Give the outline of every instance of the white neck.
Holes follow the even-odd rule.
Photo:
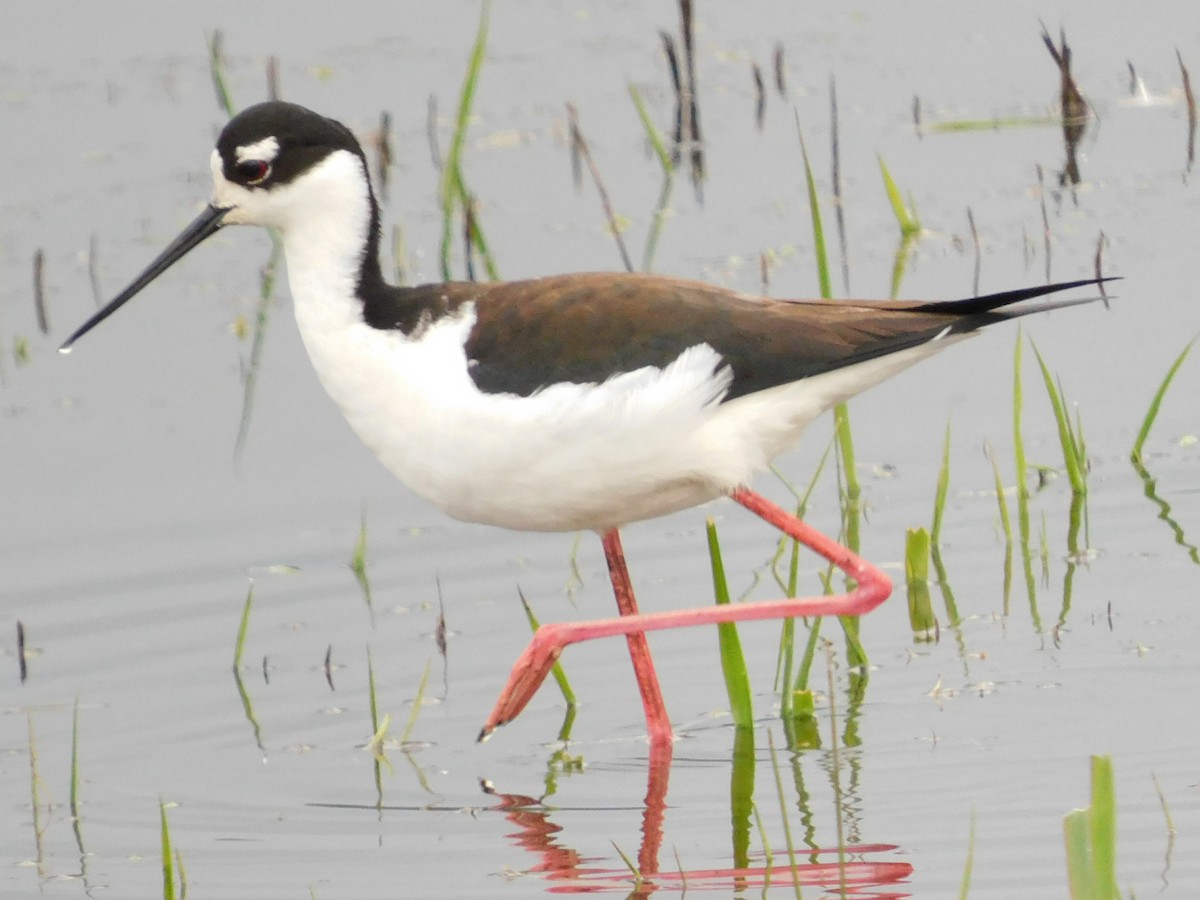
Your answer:
[[[278,213],[275,223],[281,231],[298,325],[311,355],[314,350],[314,339],[346,327],[362,319],[361,303],[355,293],[367,247],[371,209],[367,179],[360,159],[347,151],[336,151],[279,195],[276,206]]]

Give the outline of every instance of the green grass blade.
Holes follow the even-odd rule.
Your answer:
[[[717,624],[721,663],[730,704],[731,714],[735,725],[749,730],[753,725],[753,711],[749,681],[743,652],[735,623],[730,622]],[[715,523],[710,518],[706,525],[716,604],[728,606],[730,599]]]
[[[1008,604],[1010,593],[1012,577],[1012,566],[1013,538],[1010,514],[1000,470],[991,446],[987,444],[986,452],[992,466],[998,507],[998,513],[1005,542],[1004,581],[1003,595],[1005,616],[1008,614]]]
[[[927,123],[924,127],[932,133],[949,133],[979,131],[997,131],[1003,129],[1051,126],[1061,126],[1061,118],[1054,116],[1008,116],[985,119],[961,119]]]
[[[367,745],[372,757],[373,775],[377,798],[377,807],[381,807],[383,802],[382,779],[382,770],[385,765],[391,770],[391,765],[383,751],[383,746],[390,722],[390,715],[386,715],[380,720],[372,655],[369,644],[367,647],[368,695],[372,737]]]
[[[235,643],[235,654],[233,663],[235,675],[240,669],[247,635],[253,599],[253,582],[251,582],[244,605]]]
[[[900,241],[897,248],[893,265],[890,293],[891,298],[895,298],[899,295],[900,287],[906,268],[910,250],[920,235],[921,226],[911,200],[906,205],[897,186],[881,156],[877,156],[888,199],[900,231]]]
[[[73,707],[71,750],[71,765],[69,789],[69,807],[72,817],[77,821],[79,817],[79,712],[80,708],[78,694]]]
[[[1177,833],[1177,829],[1174,822],[1167,799],[1157,778],[1152,772],[1151,777],[1153,783],[1162,808],[1168,835],[1172,840]]]
[[[737,726],[734,730],[730,784],[731,843],[733,867],[739,869],[749,868],[750,863],[750,841],[752,821],[754,812],[753,797],[754,793],[756,761],[753,728]]]
[[[440,261],[443,280],[451,281],[450,255],[453,238],[454,209],[461,205],[465,211],[468,195],[461,175],[461,163],[474,95],[485,55],[488,31],[490,4],[486,1],[482,3],[476,38],[472,48],[465,77],[461,88],[453,135],[443,165],[441,191],[443,222],[443,230],[440,248]]]
[[[974,860],[976,825],[976,819],[974,810],[972,810],[968,841],[967,853],[959,893],[959,900],[967,900],[969,893]]]
[[[1071,900],[1092,900],[1097,897],[1094,886],[1089,861],[1089,834],[1087,814],[1085,810],[1075,810],[1064,817],[1064,840],[1066,851],[1069,889]]]
[[[930,531],[930,542],[935,545],[939,544],[945,504],[947,498],[950,476],[950,451],[951,429],[949,421],[946,428],[943,446],[942,462],[940,467],[935,495],[935,500],[932,523]]]
[[[1075,810],[1064,817],[1064,837],[1071,900],[1121,900],[1116,877],[1116,811],[1112,761],[1110,756],[1092,756],[1091,761],[1091,804],[1088,808]]]
[[[633,876],[633,894],[635,895],[641,892],[644,881],[643,877],[637,866],[633,861],[620,847],[616,842],[610,840],[614,848],[623,862],[630,871]]]
[[[821,298],[828,299],[832,297],[831,282],[819,198],[814,175],[810,163],[800,125],[799,116],[796,112],[796,126],[802,154],[813,235],[814,246]]]
[[[847,519],[846,534],[847,546],[858,553],[859,548],[858,513],[861,501],[861,484],[858,478],[853,436],[847,403],[841,403],[836,406],[834,411],[837,448],[842,462],[841,473],[845,481],[845,498],[847,506]]]
[[[360,529],[350,563],[350,567],[363,595],[370,617],[372,630],[375,626],[375,614],[371,587],[366,568],[367,530],[365,510],[360,517]]]
[[[40,799],[42,783],[38,768],[38,748],[34,723],[33,710],[26,708],[30,772],[30,788],[32,819],[38,861],[43,858],[43,851],[42,838],[45,829],[41,822],[42,806]]]
[[[422,674],[412,704],[411,710],[399,740],[401,744],[408,743],[423,704],[423,698],[428,681],[432,660],[428,660]]]
[[[1022,329],[1018,328],[1014,352],[1013,417],[1013,436],[1017,499],[1017,511],[1019,543],[1028,596],[1035,628],[1040,630],[1041,626],[1037,605],[1036,580],[1033,569],[1033,556],[1031,546],[1031,527],[1029,511],[1029,489],[1027,479],[1028,468],[1022,432],[1023,393],[1022,380],[1022,358],[1023,338]]]
[[[1145,467],[1140,459],[1135,459],[1131,462],[1143,484],[1144,495],[1158,508],[1158,518],[1166,523],[1171,530],[1174,536],[1175,543],[1185,549],[1193,563],[1200,564],[1200,547],[1189,542],[1182,527],[1171,514],[1171,507],[1169,503],[1157,494],[1157,481]]]
[[[1061,386],[1056,383],[1036,345],[1031,342],[1052,407],[1057,427],[1065,465],[1073,492],[1080,495],[1086,494],[1086,461],[1081,443],[1067,413]]]
[[[1193,338],[1185,347],[1173,363],[1155,394],[1144,418],[1131,452],[1131,460],[1135,462],[1141,462],[1143,448],[1158,414],[1161,404],[1172,381],[1198,338]]]
[[[563,668],[561,664],[561,660],[557,660],[550,671],[570,711],[576,708],[576,697]],[[518,594],[532,632],[536,632],[540,626],[540,622],[522,592],[518,589]]]
[[[902,236],[906,238],[919,234],[921,227],[919,219],[910,205],[906,205],[895,182],[890,173],[881,155],[878,160],[887,196]]]
[[[176,900],[176,891],[174,861],[167,812],[167,804],[160,798],[161,857],[163,878],[163,900]]]
[[[658,160],[663,173],[663,181],[658,200],[650,221],[643,255],[642,272],[652,272],[653,259],[661,232],[666,220],[668,207],[673,189],[673,180],[675,168],[661,136],[651,119],[642,97],[636,86],[631,83],[627,86],[646,135]]]
[[[272,243],[272,249],[261,274],[260,285],[260,294],[256,310],[254,329],[249,359],[244,373],[242,405],[234,451],[235,459],[240,457],[248,436],[255,403],[258,379],[261,366],[279,266],[283,253],[282,240],[277,229],[269,228],[268,233]]]
[[[810,690],[809,685],[811,671],[819,641],[822,617],[812,618],[809,630],[809,634],[801,660],[793,690],[799,692],[806,692]]]
[[[1116,806],[1112,758],[1108,756],[1093,756],[1091,760],[1091,807],[1089,811],[1089,827],[1096,883],[1099,897],[1107,898],[1120,898],[1116,875]]]
[[[929,587],[930,534],[923,528],[914,529],[910,528],[906,534],[905,575],[910,623],[914,642],[926,642],[935,640],[938,627],[937,619],[933,611]]]
[[[797,860],[796,847],[792,836],[788,808],[778,757],[771,732],[768,730],[768,738],[769,750],[784,834],[785,842],[796,900],[802,900],[800,870]]]
[[[235,115],[236,109],[224,75],[225,66],[223,52],[223,35],[220,30],[216,30],[209,36],[208,44],[210,71],[218,105],[225,113],[227,117],[231,118]]]
[[[833,794],[837,840],[837,855],[840,893],[843,898],[847,895],[846,870],[846,796],[843,790],[841,780],[841,760],[836,699],[837,695],[832,644],[826,641],[826,668],[829,711],[830,743],[830,758],[829,763],[830,785]]]
[[[675,168],[661,135],[651,119],[640,92],[631,81],[627,86],[647,138],[651,145],[659,162],[664,175],[670,176],[674,174]]]
[[[369,711],[371,723],[371,730],[373,734],[378,732],[380,723],[378,710],[375,675],[374,677],[372,654],[369,644],[367,650],[368,682],[368,689]]]
[[[781,718],[787,723],[795,714],[792,707],[794,692],[803,692],[807,686],[807,669],[802,677],[798,674],[794,683],[791,675],[794,661],[795,619],[785,619],[781,630],[780,645],[774,686],[781,694]],[[779,540],[779,555],[786,548],[790,547],[788,576],[783,580],[773,568],[776,582],[788,597],[795,597],[798,593],[800,542],[782,535]],[[774,466],[771,470],[788,488],[796,499],[796,516],[803,519],[811,498],[834,444],[831,439],[814,471],[803,494],[798,493]],[[813,649],[813,634],[820,631],[820,618],[815,618],[809,627],[810,635],[807,656],[809,669],[811,665]]]
[[[948,618],[948,625],[956,628],[962,624],[962,618],[958,610],[957,603],[941,554],[940,547],[936,544],[930,544],[930,557],[934,570],[934,574],[941,594]],[[958,637],[961,641],[961,632]]]
[[[859,548],[859,510],[861,487],[857,475],[852,433],[847,405],[843,403],[835,407],[835,426],[838,449],[843,463],[842,472],[845,479],[845,498],[844,511],[846,522],[845,531],[846,545],[856,552]],[[796,127],[802,153],[820,292],[820,296],[825,299],[832,298],[831,278],[819,199],[816,183],[804,140],[798,114],[796,112]],[[850,666],[865,670],[868,660],[858,635],[858,617],[839,617],[846,637],[848,662]]]

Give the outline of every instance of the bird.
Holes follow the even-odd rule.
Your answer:
[[[673,733],[645,635],[646,631],[719,622],[869,612],[889,597],[892,582],[880,569],[750,488],[751,478],[798,441],[805,427],[826,410],[991,324],[1037,311],[1087,302],[1090,298],[1012,304],[1107,280],[1100,276],[949,301],[783,300],[752,296],[707,283],[651,274],[599,272],[556,275],[508,282],[445,282],[406,287],[386,283],[380,265],[381,215],[362,148],[349,127],[295,103],[271,101],[248,107],[224,125],[210,159],[214,193],[202,212],[120,293],[82,324],[60,349],[64,352],[205,239],[229,225],[274,227],[282,240],[297,327],[319,380],[360,438],[407,487],[458,520],[536,532],[594,531],[600,535],[619,613],[614,619],[542,624],[517,662],[478,739],[520,714],[568,644],[603,636],[626,636],[652,744],[670,744]],[[855,586],[843,594],[640,613],[618,531],[623,526],[723,498],[730,498],[842,569]]]

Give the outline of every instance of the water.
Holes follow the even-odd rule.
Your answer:
[[[556,741],[564,707],[552,686],[486,745],[473,740],[526,636],[518,588],[544,621],[609,615],[612,604],[597,539],[509,533],[450,521],[399,486],[355,439],[312,377],[280,287],[245,452],[234,458],[248,343],[231,326],[254,311],[268,239],[257,231],[224,231],[63,359],[53,349],[93,309],[86,257],[93,234],[106,299],[142,267],[208,197],[207,152],[222,121],[207,72],[204,32],[224,28],[230,85],[239,106],[262,98],[265,56],[279,55],[283,94],[368,132],[389,109],[397,157],[385,216],[403,226],[416,280],[436,278],[437,182],[425,135],[426,98],[437,95],[442,150],[478,15],[474,3],[321,9],[268,4],[175,10],[129,5],[119,22],[99,8],[30,7],[3,41],[0,460],[0,625],[6,674],[0,677],[0,894],[161,896],[158,802],[164,799],[193,897],[536,896],[596,879],[619,896],[633,889],[619,854],[693,872],[688,889],[744,896],[726,873],[740,839],[763,866],[758,826],[731,827],[731,790],[745,791],[710,631],[653,635],[664,691],[679,734],[668,784],[648,782],[647,744],[620,643],[573,647],[564,658],[581,705],[565,760]],[[880,154],[928,229],[906,265],[902,297],[968,296],[975,264],[965,210],[980,227],[982,291],[1041,282],[1046,272],[1037,165],[1043,168],[1054,278],[1088,277],[1100,230],[1119,299],[1023,322],[1082,417],[1091,462],[1086,565],[1075,568],[1064,612],[1069,487],[1058,477],[1033,501],[1034,545],[1046,538],[1032,603],[1019,568],[1007,601],[987,441],[1010,485],[1013,326],[994,329],[854,401],[851,412],[868,506],[862,550],[900,580],[905,528],[929,524],[944,430],[950,420],[952,480],[942,551],[963,624],[951,628],[935,587],[941,642],[913,644],[902,589],[862,625],[874,672],[850,725],[839,635],[833,754],[824,662],[817,664],[822,748],[779,757],[794,841],[837,846],[838,804],[847,843],[880,845],[861,858],[912,873],[868,895],[948,896],[957,890],[975,815],[973,897],[1065,896],[1061,815],[1087,802],[1088,755],[1113,753],[1118,778],[1120,883],[1144,895],[1193,896],[1199,883],[1194,717],[1197,566],[1126,459],[1143,414],[1167,367],[1200,327],[1192,292],[1192,190],[1175,47],[1194,69],[1200,56],[1182,4],[1152,20],[1118,4],[1084,20],[1068,6],[847,8],[821,12],[767,3],[700,9],[695,33],[709,175],[700,204],[679,176],[654,268],[759,291],[759,254],[773,249],[772,295],[812,295],[816,289],[793,106],[828,200],[828,76],[837,76],[851,294],[886,296],[898,239],[874,157]],[[573,101],[637,260],[661,183],[626,89],[638,85],[661,129],[674,113],[657,31],[678,27],[672,4],[496,4],[465,167],[504,277],[620,266],[593,189],[572,190],[563,101]],[[771,597],[772,532],[728,503],[628,528],[629,565],[646,609],[710,602],[703,519],[717,517],[734,591]],[[1100,117],[1080,146],[1084,182],[1076,192],[1051,191],[1064,157],[1060,127],[913,134],[913,95],[930,120],[1042,114],[1054,103],[1058,77],[1039,37],[1037,19],[1067,28],[1079,81]],[[1196,367],[1183,366],[1149,442],[1147,466],[1188,543],[1198,543]],[[754,799],[777,866],[787,855],[767,740],[784,743],[772,693],[777,627],[767,623],[742,630],[756,694]],[[367,646],[380,698],[398,737],[427,664],[431,674],[408,754],[391,748],[379,810],[368,742]],[[1054,425],[1030,351],[1025,351],[1025,436],[1031,463],[1062,467]],[[765,129],[756,131],[750,58],[769,70],[775,42],[785,45],[789,99],[768,95]],[[780,469],[804,486],[830,438],[823,421]],[[38,334],[29,291],[35,249],[44,249],[51,335]],[[79,700],[80,821],[75,833],[67,807],[73,704]],[[254,594],[242,679],[252,722],[231,672],[235,635],[251,581]],[[810,510],[815,526],[837,531],[837,500],[827,471]],[[372,609],[347,566],[365,519]],[[1127,59],[1164,103],[1129,103]],[[18,682],[16,621],[28,633],[28,680]],[[1152,777],[1157,778],[1179,831],[1172,847]],[[445,662],[434,641],[441,606],[451,633]],[[786,488],[766,476],[755,487],[783,501]],[[31,793],[31,747],[39,780],[36,825]],[[15,337],[28,340],[29,363],[13,359]],[[683,893],[664,875],[659,895]],[[806,561],[803,589],[819,589]]]

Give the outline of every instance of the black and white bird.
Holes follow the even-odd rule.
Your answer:
[[[1094,282],[1076,280],[954,301],[781,301],[750,296],[702,283],[661,276],[611,273],[570,274],[515,282],[431,284],[398,288],[383,281],[379,257],[380,215],[362,148],[346,126],[293,103],[269,102],[250,107],[226,124],[210,157],[214,187],[211,203],[132,284],[76,331],[63,351],[206,238],[227,225],[274,226],[282,237],[297,325],[319,379],[361,439],[406,486],[457,519],[531,531],[593,530],[601,534],[621,616],[611,620],[543,625],[516,666],[480,737],[519,714],[567,643],[605,635],[627,636],[652,740],[668,742],[672,734],[643,632],[691,624],[804,615],[862,614],[886,599],[892,587],[882,572],[747,488],[752,478],[798,440],[804,428],[825,410],[993,323],[1078,300],[1009,309],[1017,302]],[[858,585],[846,595],[769,601],[651,614],[639,614],[621,550],[618,527],[724,497],[734,499],[842,568]]]

